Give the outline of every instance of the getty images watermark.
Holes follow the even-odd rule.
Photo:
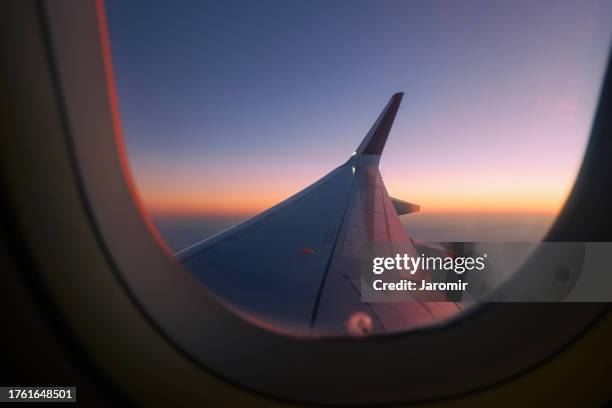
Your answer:
[[[391,244],[376,243],[364,245],[360,250],[363,261],[357,266],[361,279],[361,298],[363,302],[443,301],[462,302],[480,301],[507,302],[612,302],[612,260],[609,255],[612,251],[612,243],[558,242],[507,243],[493,242],[462,242],[413,245],[409,243]]]
[[[372,288],[376,291],[445,291],[450,290],[465,291],[470,283],[459,280],[455,282],[437,282],[430,279],[427,272],[440,271],[453,272],[460,276],[469,271],[481,271],[485,269],[486,254],[479,256],[454,257],[428,256],[424,254],[417,256],[411,256],[407,254],[396,254],[392,257],[374,257],[372,271],[376,275],[380,275],[387,271],[399,271],[400,279],[388,283],[382,279],[375,279],[372,284]]]

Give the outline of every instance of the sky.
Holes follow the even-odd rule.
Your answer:
[[[421,205],[423,211],[464,211],[557,213],[571,188],[585,149],[612,36],[612,1],[308,1],[137,1],[107,0],[106,5],[122,124],[130,164],[142,200],[152,213],[230,216],[255,214],[294,194],[348,159],[394,92],[406,92],[381,161],[381,171],[389,194]]]

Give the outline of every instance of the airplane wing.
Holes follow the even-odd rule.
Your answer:
[[[418,211],[419,206],[391,198],[388,194],[378,169],[380,158],[403,95],[397,92],[390,100],[362,142],[349,160],[310,186],[275,206],[247,220],[178,253],[177,258],[202,281],[205,286],[222,301],[246,317],[268,326],[278,327],[295,334],[318,336],[340,336],[348,334],[395,332],[438,321],[457,313],[459,306],[451,302],[409,302],[361,303],[359,266],[373,261],[360,250],[364,244],[381,243],[397,243],[412,256],[418,256],[414,244],[401,223],[398,215]]]

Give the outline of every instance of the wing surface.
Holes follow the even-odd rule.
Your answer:
[[[249,317],[270,326],[279,326],[291,333],[324,336],[346,335],[352,316],[365,316],[370,326],[367,330],[377,333],[405,330],[415,326],[429,323],[456,313],[460,309],[452,302],[416,302],[366,304],[361,302],[359,268],[370,261],[360,249],[371,243],[389,244],[390,254],[394,244],[401,244],[404,252],[417,257],[416,249],[397,216],[408,204],[416,211],[419,207],[389,197],[378,169],[378,164],[403,94],[399,92],[392,97],[354,154],[348,161],[297,194],[256,216],[178,253],[177,258],[200,279],[209,290],[221,300]]]

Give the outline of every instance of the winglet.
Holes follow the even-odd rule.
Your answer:
[[[387,139],[403,96],[403,92],[398,92],[392,96],[390,100],[370,130],[357,149],[354,155],[381,155],[383,151]]]

